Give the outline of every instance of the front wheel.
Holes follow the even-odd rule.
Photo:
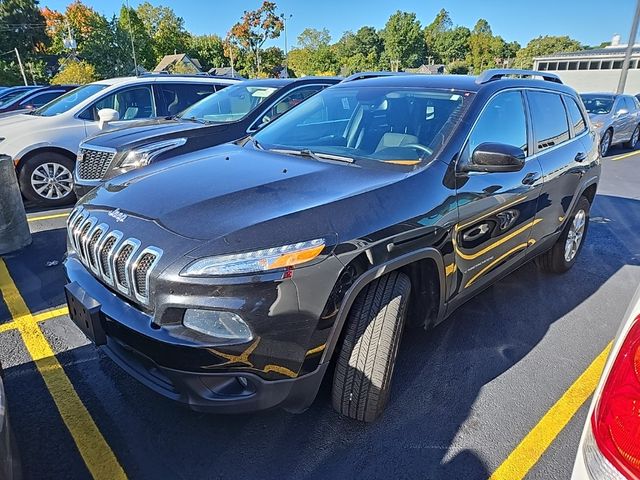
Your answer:
[[[568,220],[562,233],[554,245],[550,250],[538,257],[538,263],[543,270],[553,273],[563,273],[569,270],[573,266],[584,243],[589,223],[590,204],[586,197],[582,196],[579,200],[573,214]]]
[[[50,207],[65,205],[73,202],[75,198],[73,191],[73,174],[74,162],[62,154],[50,152],[38,154],[28,159],[19,171],[19,180],[21,191],[25,197],[41,206]]]
[[[391,380],[405,320],[411,286],[409,278],[401,272],[392,272],[368,284],[356,299],[347,318],[346,331],[335,369],[332,391],[332,401],[334,409],[343,415],[362,421],[371,422],[380,416],[388,400]]]
[[[600,145],[600,153],[601,157],[605,157],[607,154],[611,146],[612,138],[612,131],[610,130],[606,130],[601,140]]]

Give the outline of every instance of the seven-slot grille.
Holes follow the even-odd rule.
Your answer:
[[[107,284],[145,304],[149,304],[149,282],[150,274],[162,255],[162,250],[152,246],[145,248],[138,253],[141,243],[136,238],[123,238],[122,232],[115,230],[109,231],[108,225],[103,223],[97,225],[97,219],[86,212],[80,207],[71,214],[68,220],[68,230],[69,240],[81,262],[99,278]]]
[[[112,151],[107,151],[95,150],[87,148],[81,148],[78,160],[78,175],[81,180],[100,180],[105,176],[116,153]]]

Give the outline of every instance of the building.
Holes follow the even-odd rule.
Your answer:
[[[176,54],[174,55],[167,55],[162,58],[158,65],[154,68],[153,73],[160,73],[165,72],[168,73],[202,73],[202,67],[198,60],[190,57],[185,54]]]
[[[423,63],[420,67],[416,68],[405,68],[404,71],[408,73],[427,74],[445,74],[445,64],[431,64],[427,65]]]
[[[558,53],[546,56],[534,58],[534,70],[547,71],[557,74],[563,82],[572,87],[579,92],[615,92],[617,88],[627,45],[621,45],[619,41],[620,37],[616,35],[608,47],[572,52]],[[627,79],[624,92],[633,95],[640,93],[640,45],[634,45]]]

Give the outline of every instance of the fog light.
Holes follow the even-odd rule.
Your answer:
[[[185,327],[210,336],[220,338],[237,340],[247,342],[252,340],[253,336],[247,324],[243,321],[241,317],[232,312],[197,309],[189,309],[184,312],[183,323]]]

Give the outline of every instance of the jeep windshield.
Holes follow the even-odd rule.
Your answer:
[[[280,153],[305,156],[316,159],[329,159],[335,155],[340,160],[349,159],[353,160],[364,159],[402,165],[416,165],[426,158],[433,157],[442,147],[459,121],[471,97],[471,93],[448,90],[433,90],[418,88],[386,87],[353,87],[329,88],[314,96],[256,134],[254,138],[262,148]]]
[[[241,83],[236,85],[230,86],[205,98],[183,111],[178,117],[187,120],[199,121],[205,123],[225,123],[234,122],[242,119],[273,94],[280,88],[256,85],[245,85]]]
[[[608,114],[611,110],[613,106],[614,101],[614,97],[606,95],[583,94],[581,97],[588,113],[597,115],[600,114]]]
[[[55,116],[66,112],[103,89],[107,88],[107,85],[99,84],[88,84],[74,89],[30,113],[33,115],[46,116]]]

